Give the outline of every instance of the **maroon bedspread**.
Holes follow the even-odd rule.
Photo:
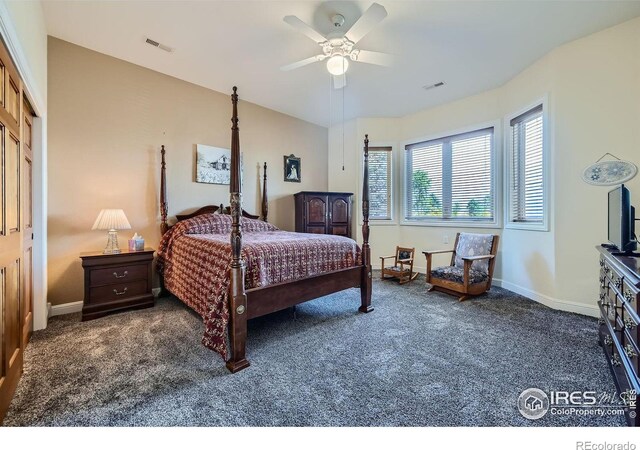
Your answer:
[[[230,278],[228,269],[231,259],[230,235],[231,219],[228,215],[206,214],[179,223],[163,236],[158,253],[158,269],[163,276],[165,287],[200,315],[204,319],[205,331],[202,340],[203,344],[227,358],[228,291]],[[288,282],[314,275],[355,266],[360,263],[360,250],[355,241],[344,237],[286,232],[264,222],[243,218],[243,241],[242,256],[246,266],[245,289],[255,288],[283,282]]]

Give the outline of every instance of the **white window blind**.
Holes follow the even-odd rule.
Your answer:
[[[405,212],[405,220],[477,221],[495,221],[494,163],[493,128],[489,128],[435,140],[412,144],[406,146],[405,170],[407,182]]]
[[[511,131],[511,137],[509,187],[509,221],[516,223],[543,224],[545,219],[544,190],[543,117],[542,104],[515,118],[510,121]]]
[[[392,147],[373,147],[369,149],[369,193],[370,207],[369,216],[371,220],[392,220],[392,191],[391,187],[392,161]]]

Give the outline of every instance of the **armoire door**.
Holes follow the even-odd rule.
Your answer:
[[[305,204],[306,232],[309,233],[326,234],[327,230],[328,206],[327,201],[328,199],[326,195],[308,195]]]
[[[331,234],[350,237],[351,233],[350,215],[351,201],[351,197],[339,196],[330,196],[330,211],[329,224],[330,228],[329,233]]]
[[[20,139],[20,131],[22,120],[22,93],[21,82],[4,46],[0,43],[0,181],[0,199],[4,197],[4,202],[0,202],[0,423],[9,406],[22,371],[23,356],[22,313],[22,271],[23,257],[22,248],[23,242],[21,204],[21,172],[23,158]]]

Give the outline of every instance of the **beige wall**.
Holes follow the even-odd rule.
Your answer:
[[[230,148],[231,106],[229,93],[219,93],[53,38],[49,38],[49,189],[48,240],[49,300],[53,305],[83,300],[82,270],[78,256],[80,252],[102,249],[106,242],[106,232],[89,230],[101,208],[123,208],[134,229],[120,233],[121,243],[135,231],[144,236],[147,244],[156,248],[159,241],[159,149],[161,144],[166,145],[169,209],[169,216],[207,204],[228,204],[228,186],[195,183],[193,179],[195,143]],[[258,164],[266,161],[268,165],[269,220],[280,228],[292,230],[294,226],[293,193],[303,190],[325,190],[327,186],[327,129],[241,100],[239,104],[240,140],[244,163],[244,206],[248,212],[259,212]],[[302,158],[302,183],[283,182],[283,155],[292,153]],[[239,85],[240,99],[243,91]]]
[[[504,148],[503,130],[506,117],[546,97],[547,103],[550,162],[550,231],[529,231],[497,228],[471,230],[501,234],[502,238],[495,276],[503,286],[555,308],[596,315],[598,259],[594,246],[607,240],[606,216],[608,188],[591,186],[581,180],[582,170],[607,152],[640,165],[640,29],[640,19],[635,19],[562,46],[545,56],[500,88],[401,118],[385,119],[356,119],[346,130],[351,134],[345,138],[351,174],[334,176],[335,156],[341,153],[341,141],[336,138],[338,127],[330,129],[329,188],[359,191],[362,139],[367,132],[373,142],[390,140],[394,146],[396,216],[401,215],[402,151],[404,143],[449,133],[470,126],[497,122],[496,141],[501,154]],[[443,242],[446,235],[451,240],[459,228],[405,226],[397,224],[391,225],[374,225],[371,234],[373,256],[391,254],[396,244],[412,245],[420,249],[448,247]],[[635,206],[640,209],[640,176],[627,183]]]

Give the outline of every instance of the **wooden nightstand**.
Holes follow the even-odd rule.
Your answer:
[[[152,266],[154,249],[146,248],[142,251],[128,251],[124,250],[119,254],[104,254],[100,252],[82,253],[80,256],[84,270],[84,304],[82,310],[82,321],[96,319],[109,313],[131,308],[146,308],[154,305],[154,297],[152,293]]]

